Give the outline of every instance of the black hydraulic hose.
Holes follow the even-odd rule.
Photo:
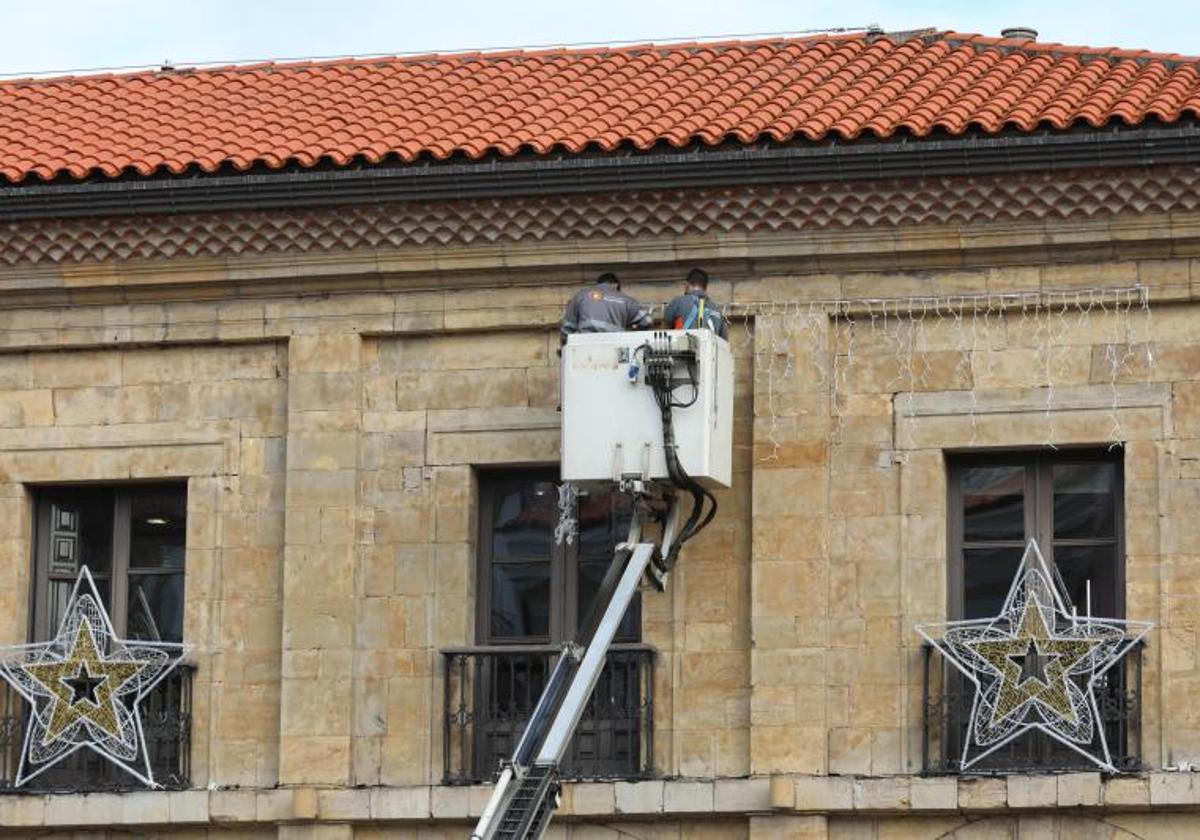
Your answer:
[[[645,353],[646,377],[660,410],[663,433],[664,454],[669,478],[675,487],[691,494],[693,502],[689,516],[679,531],[664,562],[668,568],[672,565],[681,547],[710,523],[717,513],[717,502],[714,496],[687,473],[678,458],[674,433],[672,411],[673,407],[688,407],[696,402],[699,386],[693,359],[688,361],[688,381],[677,383],[673,376],[674,355],[667,351],[656,350],[649,343],[638,349]],[[674,402],[674,392],[679,386],[689,384],[693,387],[692,399],[684,403]]]

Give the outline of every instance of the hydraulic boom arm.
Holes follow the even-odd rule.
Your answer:
[[[604,666],[608,650],[641,581],[656,561],[668,553],[676,522],[676,506],[671,496],[662,549],[653,542],[626,542],[619,546],[600,590],[599,600],[609,596],[601,613],[594,617],[576,642],[566,644],[515,750],[510,766],[505,767],[473,833],[470,840],[538,840],[544,834],[557,803],[559,767]],[[640,536],[640,524],[635,518],[630,537]],[[654,579],[663,580],[661,570],[656,570]]]
[[[634,516],[627,541],[617,548],[590,615],[573,643],[566,643],[511,760],[503,770],[470,840],[539,840],[545,832],[557,803],[560,765],[602,671],[611,644],[644,575],[661,591],[683,544],[709,524],[717,512],[714,494],[684,469],[676,440],[674,412],[693,410],[702,395],[701,369],[711,370],[706,381],[711,391],[716,386],[715,359],[729,351],[722,340],[701,333],[655,332],[634,346],[581,348],[582,363],[572,366],[564,356],[564,378],[580,375],[620,402],[643,399],[638,391],[647,385],[662,429],[661,446],[666,475],[651,482],[650,443],[643,443],[643,470],[635,477],[615,466],[612,480],[634,495]],[[646,541],[642,534],[642,516],[662,515],[661,541]],[[677,492],[692,497],[689,515],[681,522]],[[686,442],[693,443],[709,422],[696,426],[694,413]],[[622,464],[622,442],[614,445],[614,464]],[[732,368],[722,372],[731,391]],[[619,375],[621,384],[612,391],[612,376]],[[584,417],[595,418],[584,399]],[[705,341],[710,350],[706,357],[699,352]],[[582,480],[596,480],[583,469]],[[564,398],[564,423],[570,402]],[[596,383],[588,378],[600,370]]]

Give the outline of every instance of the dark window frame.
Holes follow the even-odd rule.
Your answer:
[[[612,548],[627,539],[627,498],[608,494],[581,497],[579,535],[571,545],[557,545],[551,536],[558,517],[557,493],[534,502],[525,494],[541,483],[557,488],[560,483],[557,466],[512,466],[477,470],[476,623],[476,647],[446,650],[446,779],[455,783],[488,780],[520,736],[563,643],[572,639],[587,616],[581,614],[580,600],[591,595],[612,562]],[[647,778],[653,773],[653,647],[639,643],[643,633],[640,593],[626,614],[561,768],[565,778]],[[549,583],[547,634],[501,635],[493,633],[491,587],[496,563],[494,539],[501,521],[511,526],[513,538],[504,540],[509,563],[547,562]],[[532,608],[524,598],[513,598],[523,606],[498,622],[501,628],[529,622],[544,602]],[[517,519],[508,508],[501,514],[500,502],[518,491],[523,494]],[[520,516],[533,513],[537,524],[527,531]]]
[[[177,494],[182,502],[186,516],[188,489],[186,480],[163,480],[84,484],[49,484],[32,486],[34,529],[31,545],[32,559],[32,577],[30,589],[29,638],[34,641],[51,639],[59,628],[52,621],[49,595],[51,579],[73,583],[78,571],[69,575],[51,572],[50,536],[51,532],[50,514],[54,498],[107,494],[112,496],[111,549],[109,568],[102,574],[90,569],[102,593],[107,589],[109,618],[118,637],[127,635],[129,586],[132,575],[166,575],[182,573],[184,580],[184,591],[181,614],[186,603],[187,561],[178,569],[131,566],[132,522],[131,518],[132,498],[156,487]]]
[[[560,483],[558,466],[533,466],[481,470],[477,471],[478,503],[476,560],[475,569],[476,591],[475,636],[477,645],[554,645],[571,639],[585,616],[579,615],[580,562],[596,562],[599,558],[585,555],[581,539],[576,539],[571,546],[551,544],[549,633],[545,635],[509,636],[494,636],[491,629],[493,545],[492,538],[497,498],[505,489],[527,482],[550,482],[556,485]],[[638,593],[615,640],[621,643],[639,643],[641,639],[641,597]],[[605,570],[611,560],[610,556],[603,559]],[[627,624],[633,628],[633,633],[624,632]]]
[[[995,548],[1022,553],[1030,538],[1035,538],[1052,573],[1057,573],[1055,547],[1111,546],[1112,592],[1092,590],[1095,615],[1122,619],[1125,614],[1125,542],[1123,449],[1062,448],[1009,450],[946,454],[947,500],[947,617],[953,621],[966,617],[966,550]],[[925,646],[923,766],[927,772],[955,772],[970,708],[971,692],[961,674],[938,660],[938,674],[932,674],[931,648]],[[1110,500],[1113,522],[1112,536],[1055,538],[1054,467],[1073,464],[1111,464],[1113,468]],[[962,474],[969,468],[1022,466],[1023,470],[1022,543],[1011,537],[964,539],[966,512]],[[1104,697],[1106,734],[1122,768],[1138,769],[1140,752],[1141,648],[1132,654],[1130,665],[1121,665]],[[979,773],[1087,769],[1075,754],[1040,733],[1032,733],[986,759]],[[1086,604],[1073,604],[1082,614]],[[1003,533],[1002,522],[991,527]]]
[[[28,633],[32,642],[52,639],[58,629],[51,601],[51,579],[73,586],[79,572],[62,569],[51,574],[50,517],[54,501],[83,500],[90,496],[94,516],[99,508],[111,508],[101,543],[108,559],[107,569],[92,574],[102,595],[108,598],[107,611],[118,637],[130,636],[128,601],[130,586],[134,576],[182,576],[178,617],[181,633],[186,601],[187,510],[188,488],[185,478],[144,481],[29,485],[33,531],[29,543],[31,579],[29,589]],[[156,782],[171,791],[191,788],[192,688],[197,667],[186,661],[169,673],[142,701],[142,730]],[[181,565],[132,566],[133,505],[136,498],[157,492],[172,493],[172,506],[183,511]],[[90,750],[79,750],[31,780],[24,790],[36,792],[81,792],[141,790],[142,783]],[[0,686],[0,792],[11,792],[30,715],[27,703],[10,687]],[[82,541],[72,550],[81,552],[72,562],[92,565]],[[180,544],[167,542],[168,547],[178,550]],[[77,534],[85,519],[73,526]],[[162,558],[177,556],[163,552]]]
[[[1111,544],[1114,548],[1114,588],[1110,610],[1097,611],[1097,616],[1112,611],[1105,617],[1124,618],[1126,584],[1123,449],[1061,448],[1057,450],[1036,449],[1004,450],[982,453],[948,453],[946,457],[947,493],[947,615],[950,620],[958,620],[964,617],[965,570],[964,547],[984,547],[1013,541],[973,542],[968,546],[964,540],[964,507],[961,476],[965,469],[983,466],[1025,466],[1024,485],[1025,544],[1034,537],[1050,569],[1055,569],[1055,543],[1072,546]],[[1111,539],[1075,539],[1054,537],[1054,516],[1053,467],[1069,463],[1109,463],[1115,466],[1113,487],[1114,535]],[[1084,604],[1075,604],[1081,612]]]

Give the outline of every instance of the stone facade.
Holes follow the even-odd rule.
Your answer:
[[[434,245],[134,261],[105,260],[0,270],[0,643],[27,640],[33,494],[40,483],[176,478],[189,484],[185,632],[195,664],[192,790],[114,794],[0,794],[0,823],[13,837],[129,827],[141,836],[462,838],[488,788],[443,786],[441,649],[474,642],[477,468],[557,463],[557,320],[567,296],[599,265],[622,272],[627,290],[647,301],[665,301],[692,263],[720,278],[712,295],[737,304],[731,341],[737,358],[734,487],[719,494],[720,517],[686,552],[666,594],[644,595],[643,638],[655,647],[655,781],[569,783],[551,838],[666,838],[1187,837],[1200,822],[1200,782],[1178,770],[1200,762],[1196,633],[1200,623],[1200,522],[1193,513],[1200,485],[1200,212],[1186,211],[845,229],[799,227],[770,232]],[[1092,773],[964,779],[921,776],[921,652],[913,624],[946,617],[946,450],[1044,446],[1052,423],[1056,443],[1108,446],[1116,418],[1124,444],[1127,615],[1159,623],[1145,654],[1142,754],[1148,773],[1108,778]],[[1036,364],[1043,337],[1018,313],[997,314],[971,351],[979,364],[960,365],[950,323],[930,324],[912,359],[922,372],[917,385],[898,390],[895,347],[861,334],[835,406],[822,373],[806,363],[817,335],[822,353],[848,355],[847,333],[828,317],[801,338],[781,328],[790,315],[750,303],[1038,291],[1137,285],[1151,290],[1155,363],[1112,374],[1108,353],[1137,341],[1107,309],[1061,334],[1050,411]],[[796,360],[787,379],[764,378],[763,362],[777,355]]]

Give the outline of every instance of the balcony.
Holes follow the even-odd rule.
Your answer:
[[[523,645],[458,648],[442,650],[444,669],[443,764],[445,784],[469,784],[492,780],[499,772],[501,759],[508,758],[528,721],[560,651],[555,646]],[[646,779],[653,773],[653,680],[654,648],[640,644],[616,644],[611,647],[606,664],[582,717],[561,771],[566,779]]]
[[[925,774],[979,774],[1028,773],[1095,769],[1095,765],[1080,754],[1039,732],[1030,732],[994,752],[965,771],[960,769],[963,743],[972,709],[975,688],[936,653],[931,645],[924,644],[922,767]],[[1097,689],[1098,708],[1113,766],[1124,773],[1142,770],[1142,749],[1140,716],[1142,689],[1142,645],[1140,641],[1124,658],[1102,677]]]
[[[174,669],[140,704],[142,726],[155,782],[168,789],[187,789],[190,785],[190,768],[192,689],[195,666],[185,664]],[[19,791],[64,793],[135,790],[144,788],[143,784],[118,767],[89,749],[78,750],[25,784]],[[13,786],[17,775],[30,708],[24,699],[6,684],[0,687],[0,793],[18,792]]]

